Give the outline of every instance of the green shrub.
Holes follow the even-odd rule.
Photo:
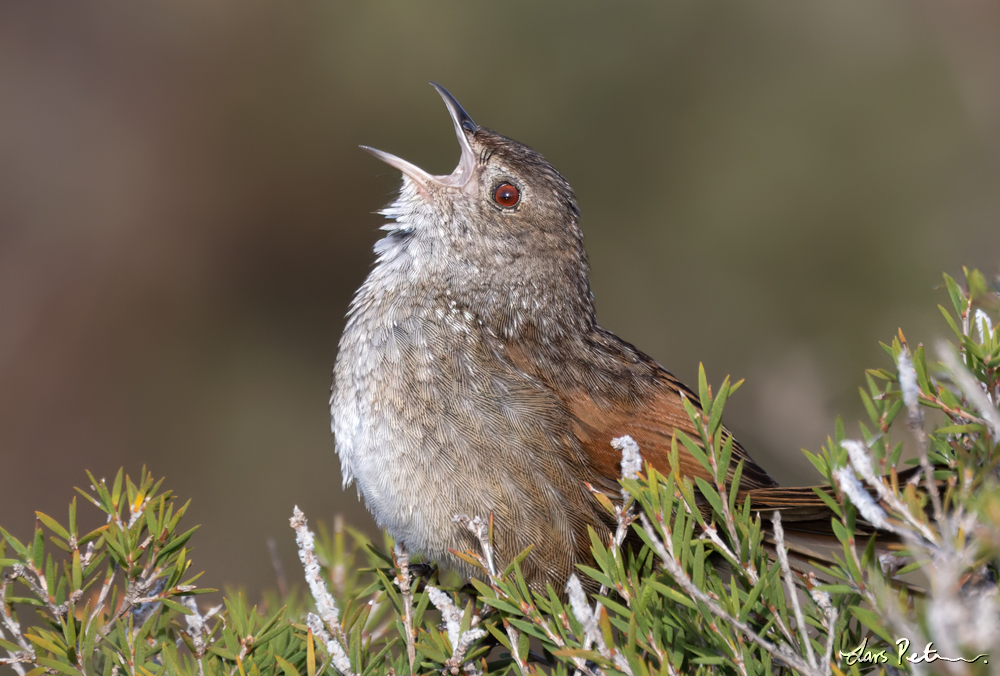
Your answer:
[[[575,576],[564,590],[528,591],[517,561],[493,561],[489,515],[455,515],[479,538],[481,548],[463,555],[483,572],[467,586],[424,565],[417,577],[406,553],[387,540],[381,550],[358,533],[339,525],[313,535],[297,507],[292,519],[310,595],[269,596],[264,613],[236,593],[212,608],[197,596],[214,590],[196,588],[186,545],[196,529],[180,527],[187,510],[144,469],[135,483],[120,471],[110,486],[88,474],[90,490],[79,490],[87,507],[103,512],[107,524],[89,533],[78,533],[75,497],[64,522],[39,512],[32,542],[22,543],[3,530],[0,545],[0,663],[20,674],[171,674],[228,675],[464,673],[647,674],[704,673],[764,674],[783,671],[811,674],[928,671],[979,673],[1000,662],[1000,606],[996,577],[1000,543],[1000,492],[997,487],[1000,431],[1000,334],[988,318],[1000,305],[979,271],[967,271],[964,287],[944,276],[954,312],[940,308],[957,339],[936,349],[942,362],[928,365],[923,345],[911,350],[901,332],[886,349],[892,366],[869,371],[861,395],[870,420],[861,425],[862,440],[848,440],[839,421],[835,438],[810,459],[831,485],[822,495],[832,511],[837,544],[827,564],[789,561],[779,516],[757,513],[725,483],[733,442],[720,428],[723,406],[739,385],[724,381],[714,394],[700,371],[699,394],[705,411],[687,410],[702,438],[677,435],[673,449],[686,448],[717,479],[712,483],[641,467],[641,451],[627,436],[614,442],[624,454],[623,494],[597,496],[620,525],[611,543],[592,535],[596,567],[578,571],[602,589],[589,596]],[[864,522],[892,534],[898,543],[891,552],[857,527]],[[906,461],[893,430],[905,425],[915,442],[915,457]],[[641,537],[642,547],[620,547],[631,528]],[[920,568],[924,591],[900,577]]]

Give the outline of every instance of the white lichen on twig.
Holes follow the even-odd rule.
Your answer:
[[[938,346],[939,355],[954,381],[970,404],[982,417],[989,429],[994,439],[1000,439],[1000,412],[997,407],[999,402],[993,402],[984,388],[972,375],[956,354],[954,349],[949,343],[943,343]]]
[[[451,597],[443,591],[428,584],[425,590],[431,602],[441,613],[452,650],[452,654],[446,662],[444,666],[455,674],[460,667],[466,667],[466,673],[473,674],[481,673],[479,669],[465,662],[465,655],[472,643],[488,634],[485,630],[473,627],[463,633],[461,629],[463,613],[452,601]]]
[[[776,658],[803,674],[818,676],[829,672],[821,672],[796,654],[788,645],[775,643],[763,637],[746,623],[731,615],[703,590],[697,587],[681,566],[674,550],[672,534],[664,521],[663,526],[667,536],[661,539],[645,514],[640,512],[640,519],[656,554],[660,557],[664,568],[687,595],[701,604],[713,615],[721,619],[736,629],[753,642]]]
[[[592,643],[603,658],[611,661],[619,671],[630,676],[634,673],[624,656],[612,647],[607,645],[599,626],[599,619],[602,606],[598,603],[592,610],[589,606],[586,595],[578,578],[574,573],[569,579],[566,589],[568,599],[574,616],[583,627],[585,638],[584,648]]]
[[[775,547],[782,575],[785,582],[787,598],[791,604],[801,639],[800,644],[805,647],[807,660],[813,669],[817,668],[814,652],[807,633],[807,628],[798,598],[795,582],[789,565],[787,549],[785,543],[780,511],[773,511],[772,524]]]
[[[500,581],[496,566],[490,534],[490,530],[488,522],[478,515],[474,517],[464,514],[457,514],[452,517],[453,523],[459,523],[476,538],[480,546],[481,553],[469,552],[477,560],[494,584]],[[517,648],[520,634],[514,626],[505,621],[504,628],[512,647],[511,656],[522,675],[526,673],[526,665],[518,653]]]
[[[299,557],[304,567],[305,577],[316,606],[318,615],[310,613],[307,619],[313,634],[321,638],[335,668],[345,676],[352,676],[351,665],[344,648],[345,638],[339,620],[339,612],[336,602],[327,588],[315,550],[315,535],[308,529],[306,517],[296,505],[289,523],[296,533],[296,541],[299,547]]]
[[[409,566],[410,561],[408,549],[401,543],[397,542],[394,547],[393,558],[396,570],[396,575],[394,581],[399,590],[403,603],[403,619],[407,654],[412,674],[416,674],[415,628],[413,622],[413,605],[412,578]]]

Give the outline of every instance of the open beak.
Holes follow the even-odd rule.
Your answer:
[[[432,183],[450,187],[463,187],[471,177],[476,163],[476,156],[470,144],[470,138],[479,128],[452,95],[437,83],[430,83],[438,92],[444,101],[450,114],[461,149],[461,157],[457,166],[451,174],[442,176],[432,175],[415,165],[392,154],[363,145],[359,147],[391,166],[399,170],[425,189]]]

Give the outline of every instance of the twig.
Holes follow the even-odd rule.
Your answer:
[[[337,671],[345,676],[355,676],[351,669],[351,663],[340,641],[330,635],[327,631],[321,618],[313,613],[308,613],[306,620],[307,625],[315,636],[320,639],[330,656],[331,662]]]
[[[211,635],[205,625],[207,620],[219,612],[223,606],[219,605],[209,610],[205,615],[200,615],[194,596],[185,596],[181,599],[185,607],[192,611],[191,615],[186,615],[187,633],[191,639],[194,647],[194,656],[197,662],[199,676],[204,676],[204,664],[202,659],[207,652],[207,645],[204,637]]]
[[[588,629],[595,626],[602,606],[599,601],[595,600],[593,609],[589,611],[590,619],[585,620],[580,614],[587,605],[586,598],[578,579],[574,573],[568,582],[566,590],[576,617],[586,628],[583,644],[584,650],[589,650],[592,644],[596,643],[602,656],[624,664],[626,673],[632,673],[620,655],[611,656],[600,632]],[[636,519],[633,497],[622,487],[621,496],[623,504],[614,506],[617,525],[610,546],[612,556],[616,561],[620,555],[620,549],[629,529]],[[622,454],[621,467],[621,480],[635,480],[642,468],[642,459],[639,446],[631,436],[625,435],[611,440],[610,445]],[[619,584],[616,589],[630,608],[633,600],[629,591]],[[598,596],[606,596],[609,587],[602,584]]]
[[[335,601],[327,589],[315,551],[315,535],[308,529],[306,517],[296,505],[289,523],[296,532],[296,541],[299,547],[299,556],[304,567],[305,577],[317,607],[318,616],[310,613],[310,616],[316,618],[314,622],[317,626],[309,625],[313,630],[314,635],[321,636],[336,669],[345,676],[351,676],[351,665],[344,649],[345,638],[339,620],[339,611]],[[324,625],[329,628],[332,635],[326,632]]]
[[[851,466],[892,510],[897,515],[902,518],[932,546],[937,547],[941,540],[927,524],[917,519],[886,485],[883,479],[875,474],[872,463],[872,459],[863,443],[853,440],[843,440],[840,446],[848,451]],[[913,536],[905,529],[901,529],[887,520],[884,511],[874,503],[867,491],[859,489],[856,494],[849,496],[867,520],[876,519],[871,523],[880,529],[892,531],[902,537]],[[852,490],[854,487],[842,471],[847,468],[840,468],[837,472],[838,481],[842,479],[845,492]],[[926,446],[923,454],[926,456]],[[867,514],[862,509],[868,510]]]
[[[207,620],[219,612],[223,606],[219,605],[211,609],[204,615],[199,612],[195,598],[191,596],[184,596],[182,600],[183,605],[190,610],[192,614],[184,616],[187,627],[187,633],[190,638],[194,647],[194,656],[197,660],[199,674],[203,676],[204,670],[202,659],[207,652],[207,645],[204,638],[210,634],[206,625]]]
[[[453,522],[462,524],[479,542],[482,552],[481,562],[489,576],[494,586],[500,581],[495,564],[492,545],[490,541],[488,523],[478,516],[472,518],[464,514],[453,515]],[[511,655],[522,676],[526,673],[525,665],[518,652],[519,632],[505,619],[504,624],[505,631],[511,643]]]
[[[140,578],[136,581],[128,580],[125,594],[117,610],[99,631],[97,641],[109,634],[115,626],[116,622],[134,609],[137,604],[144,600],[154,601],[157,599],[149,599],[148,595],[151,590],[155,589],[158,584],[159,570],[148,580]]]
[[[951,373],[952,377],[970,403],[982,416],[987,427],[995,440],[1000,440],[1000,414],[995,403],[991,402],[981,386],[969,372],[967,367],[961,363],[951,345],[945,342],[938,345],[938,350],[942,361]]]
[[[397,542],[395,546],[393,556],[397,574],[395,580],[396,584],[400,591],[403,600],[404,612],[404,629],[406,633],[406,645],[408,658],[412,675],[416,674],[415,633],[413,622],[413,602],[411,582],[411,576],[409,568],[409,555],[405,545]]]
[[[15,652],[7,651],[9,658],[0,659],[0,664],[8,664],[20,676],[24,676],[26,672],[20,663],[34,663],[36,656],[33,647],[29,644],[21,632],[19,623],[12,616],[7,613],[6,592],[7,586],[15,577],[4,574],[0,580],[0,617],[22,650]],[[0,638],[4,638],[4,631],[0,627]]]
[[[574,615],[583,627],[587,642],[595,644],[601,656],[613,662],[618,670],[631,676],[633,673],[626,659],[618,652],[608,647],[598,625],[599,609],[591,609],[579,579],[576,575],[572,574],[569,579],[566,589],[568,599]]]
[[[808,662],[813,668],[817,668],[814,652],[808,636],[804,617],[798,599],[797,591],[788,561],[787,550],[784,541],[784,533],[782,528],[780,511],[774,510],[772,518],[776,552],[789,599],[792,606],[797,625],[801,636],[801,643],[805,648]]]
[[[55,605],[47,590],[48,585],[44,574],[40,571],[32,564],[30,565],[30,571],[35,577],[29,574],[29,569],[20,564],[15,564],[12,568],[12,579],[20,578],[24,581],[46,606],[50,613],[57,618],[64,619],[67,611],[65,606],[61,607]]]
[[[18,566],[15,566],[13,574],[4,574],[0,580],[0,616],[7,628],[24,651],[29,653],[34,657],[34,649],[21,632],[20,625],[7,610],[6,594],[7,586],[18,577],[17,570]]]
[[[463,514],[453,515],[452,522],[461,524],[476,538],[480,545],[482,552],[483,560],[482,562],[488,574],[493,578],[499,578],[495,562],[492,545],[489,538],[489,527],[487,522],[478,516],[471,518],[467,515]]]
[[[84,635],[89,633],[91,625],[100,618],[103,612],[106,601],[118,569],[118,565],[112,562],[109,565],[104,582],[99,593],[98,598],[87,622],[87,627]],[[95,638],[95,646],[103,639],[104,635],[103,631],[99,631]]]
[[[733,617],[694,584],[680,565],[674,554],[672,539],[669,535],[665,539],[661,539],[644,513],[640,513],[640,518],[657,554],[663,562],[664,567],[687,594],[705,606],[713,614],[737,629],[760,647],[786,663],[792,668],[804,674],[819,676],[820,672],[798,656],[786,646],[776,644],[760,636],[745,623]]]
[[[462,611],[453,603],[451,598],[448,594],[433,586],[427,585],[426,590],[431,603],[441,612],[452,648],[452,654],[445,664],[445,669],[457,676],[461,667],[466,666],[466,673],[475,674],[481,674],[480,670],[473,665],[466,665],[464,657],[473,642],[487,635],[485,630],[477,628],[470,629],[465,632],[461,632]]]
[[[626,435],[611,440],[610,445],[622,453],[621,470],[621,476],[623,480],[633,480],[637,478],[642,468],[642,459],[639,446],[631,436]],[[620,549],[635,518],[634,500],[623,487],[621,494],[623,505],[615,505],[616,529],[613,538],[611,550],[613,558],[617,560],[620,554]],[[604,595],[608,591],[602,584],[599,594]],[[631,602],[628,593],[624,593],[627,602]]]
[[[833,471],[833,476],[840,490],[851,502],[865,519],[876,528],[897,534],[913,548],[922,550],[924,540],[917,536],[914,529],[890,522],[885,512],[872,498],[859,481],[850,467],[840,467]],[[850,583],[857,593],[862,594],[872,607],[878,607],[878,600],[869,586],[858,580],[851,578]],[[856,568],[860,571],[864,569],[860,559],[852,536],[845,550],[852,558]],[[897,502],[893,497],[892,504]]]
[[[833,649],[835,638],[835,631],[838,613],[832,603],[830,594],[826,592],[814,589],[810,589],[809,594],[818,607],[823,611],[825,618],[823,622],[824,627],[827,631],[827,637],[823,665],[825,674],[831,674]],[[808,577],[812,586],[817,582],[815,574],[809,572]]]
[[[926,488],[932,503],[935,519],[940,526],[945,526],[944,512],[939,492],[934,477],[934,472],[929,460],[927,450],[927,438],[923,427],[924,423],[924,417],[919,405],[919,388],[915,369],[907,345],[903,344],[897,362],[897,367],[903,400],[908,410],[907,422],[910,429],[917,439],[920,463],[924,473]],[[934,538],[928,538],[933,542]]]

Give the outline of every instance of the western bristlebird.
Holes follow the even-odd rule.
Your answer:
[[[676,430],[700,438],[682,404],[683,396],[699,407],[698,396],[642,351],[601,327],[596,318],[577,201],[567,180],[534,149],[476,124],[448,92],[434,84],[447,105],[461,150],[460,163],[450,175],[435,176],[396,156],[364,148],[403,173],[399,196],[382,212],[389,220],[384,238],[375,245],[376,263],[351,303],[336,362],[331,403],[333,428],[346,486],[353,481],[377,523],[408,548],[471,575],[472,567],[451,551],[478,550],[479,543],[453,516],[494,517],[494,551],[501,564],[533,545],[521,568],[532,587],[543,589],[548,581],[560,591],[577,563],[593,563],[588,527],[594,527],[605,541],[616,524],[586,485],[617,494],[621,457],[609,442],[628,434],[639,444],[643,458],[663,472],[670,471],[670,442]],[[789,529],[796,520],[830,520],[822,500],[809,488],[781,488],[739,443],[734,443],[729,480],[739,460],[744,462],[739,489],[758,511],[783,510]],[[682,447],[678,459],[681,474],[715,482],[705,468]]]

